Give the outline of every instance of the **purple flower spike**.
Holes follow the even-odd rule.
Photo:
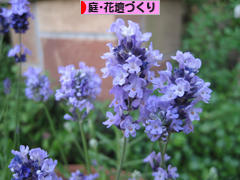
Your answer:
[[[59,67],[58,71],[61,74],[60,79],[61,88],[56,91],[55,97],[57,101],[64,99],[71,106],[70,111],[72,115],[72,116],[68,115],[68,114],[64,116],[65,119],[70,120],[77,120],[78,118],[76,110],[83,111],[85,108],[87,113],[93,108],[93,103],[92,105],[93,100],[95,100],[97,95],[99,95],[101,91],[101,80],[97,74],[95,72],[95,68],[86,66],[83,62],[79,62],[79,69],[75,69],[74,65],[69,65],[65,67]]]
[[[194,127],[193,126],[192,121],[196,120],[200,120],[199,114],[202,112],[202,108],[197,108],[195,107],[198,102],[201,101],[208,103],[211,96],[212,91],[209,87],[211,83],[205,82],[200,78],[196,75],[201,67],[201,63],[200,59],[196,58],[189,52],[184,53],[180,51],[177,51],[176,56],[171,57],[178,62],[179,66],[173,70],[172,66],[168,61],[167,66],[167,70],[159,71],[159,77],[152,77],[153,88],[159,92],[162,96],[149,96],[146,107],[149,113],[148,118],[144,123],[145,131],[150,139],[154,141],[158,140],[159,138],[165,141],[168,134],[176,132],[183,132],[187,134],[193,131]]]
[[[31,55],[31,51],[22,44],[21,45],[17,45],[13,48],[9,50],[8,55],[8,57],[14,57],[16,62],[18,63],[21,62],[26,62],[26,55]]]
[[[29,21],[28,19],[33,16],[32,15],[30,11],[29,5],[30,3],[26,0],[10,0],[10,4],[12,5],[11,14],[11,26],[15,31],[17,33],[25,33],[28,29],[29,25]]]
[[[147,48],[143,47],[143,43],[149,41],[152,33],[141,33],[139,25],[131,21],[128,21],[128,27],[122,19],[117,19],[112,25],[109,31],[115,33],[118,39],[118,46],[113,46],[112,44],[108,44],[110,51],[104,54],[102,58],[106,60],[106,66],[102,70],[103,74],[103,78],[111,76],[113,79],[113,87],[110,92],[115,96],[110,106],[114,108],[116,115],[112,115],[114,118],[114,120],[111,118],[102,123],[108,127],[114,125],[121,129],[124,133],[125,137],[136,136],[136,132],[140,127],[139,123],[147,117],[147,113],[144,113],[144,108],[147,98],[152,92],[152,91],[147,88],[151,83],[150,81],[152,77],[153,71],[151,74],[150,68],[157,65],[159,61],[162,61],[162,54],[158,51],[153,49],[152,44]],[[143,110],[140,114],[139,119],[134,120],[130,114],[130,112],[138,109]]]

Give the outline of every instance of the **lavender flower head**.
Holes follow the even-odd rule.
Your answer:
[[[41,74],[41,69],[37,68],[29,67],[27,71],[23,74],[26,78],[26,86],[25,93],[28,99],[32,99],[35,101],[44,101],[48,100],[49,96],[53,93],[50,87],[50,82],[47,76]]]
[[[177,172],[177,168],[170,165],[169,164],[166,170],[162,167],[161,166],[162,162],[161,153],[157,153],[154,151],[144,159],[144,163],[148,163],[150,164],[153,171],[152,175],[154,178],[154,180],[162,180],[175,179],[179,177],[179,174]],[[170,158],[171,157],[166,154],[165,153],[164,160],[166,162],[168,162]]]
[[[10,94],[11,82],[12,81],[8,78],[6,78],[3,82],[4,89],[4,93],[7,95],[8,94]]]
[[[122,19],[117,19],[112,25],[109,31],[115,33],[118,38],[118,45],[114,47],[112,44],[108,44],[110,51],[106,53],[101,57],[106,60],[106,66],[102,70],[103,74],[103,78],[110,76],[113,78],[113,87],[110,92],[114,95],[114,99],[109,107],[114,107],[115,114],[114,116],[111,112],[107,112],[108,120],[102,123],[108,127],[113,125],[117,126],[119,129],[123,130],[125,137],[134,136],[136,135],[136,130],[140,128],[139,123],[141,119],[145,114],[142,110],[145,105],[145,100],[148,95],[153,91],[146,89],[150,82],[149,79],[151,77],[150,68],[154,66],[159,66],[158,62],[162,60],[162,54],[160,54],[158,50],[153,50],[152,44],[147,48],[142,47],[144,42],[150,41],[151,33],[141,33],[139,25],[131,21],[128,21],[128,25],[127,27]],[[138,120],[133,120],[132,116],[130,115],[130,111],[138,110],[136,109],[140,109],[140,116]]]
[[[200,120],[199,115],[202,111],[202,109],[195,106],[200,101],[208,103],[212,91],[209,87],[210,83],[203,80],[196,75],[201,67],[201,60],[195,57],[189,52],[185,52],[177,51],[176,56],[171,57],[180,65],[173,70],[171,63],[167,62],[167,69],[164,71],[159,71],[159,77],[153,77],[151,81],[153,84],[153,88],[161,94],[161,96],[157,96],[153,95],[149,97],[147,101],[146,110],[149,114],[149,118],[144,123],[145,127],[145,131],[151,140],[154,141],[158,140],[160,137],[164,142],[167,136],[171,133],[183,131],[185,133],[189,133],[193,131],[193,127],[192,122],[195,120]]]
[[[11,15],[11,11],[5,8],[0,8],[0,33],[5,33],[9,32],[10,20]]]
[[[9,168],[13,174],[12,180],[22,180],[26,179],[37,180],[44,180],[48,179],[55,180],[61,180],[61,178],[58,178],[54,171],[55,168],[57,164],[57,161],[50,158],[48,158],[48,156],[47,152],[39,148],[36,148],[29,150],[29,148],[30,147],[21,145],[20,147],[20,151],[18,151],[12,150],[12,153],[14,156],[10,163]]]
[[[70,179],[68,180],[92,180],[97,179],[99,175],[97,173],[95,174],[86,175],[82,174],[78,169],[77,171],[72,173]]]
[[[29,55],[31,55],[31,51],[22,44],[18,45],[16,45],[16,46],[9,50],[8,55],[8,57],[14,57],[16,62],[16,63],[25,62],[26,62],[26,57],[27,53]]]
[[[97,74],[95,72],[95,68],[86,66],[83,62],[79,62],[79,69],[75,69],[74,65],[69,65],[65,67],[59,67],[58,71],[61,75],[60,78],[61,88],[56,91],[55,97],[57,101],[61,100],[62,99],[67,100],[68,105],[72,106],[73,107],[69,110],[72,114],[72,116],[68,114],[64,115],[65,119],[70,120],[76,120],[77,116],[76,111],[79,110],[80,112],[86,109],[87,114],[93,107],[92,101],[95,100],[97,95],[100,94],[101,90],[101,80]]]
[[[11,14],[11,26],[15,31],[17,33],[24,33],[28,30],[29,26],[29,22],[28,19],[33,16],[32,15],[30,11],[29,5],[30,3],[26,0],[10,0],[10,4],[12,5]]]

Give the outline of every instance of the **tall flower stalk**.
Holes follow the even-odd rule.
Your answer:
[[[123,146],[120,160],[117,171],[116,179],[120,179],[121,170],[122,168],[125,157],[127,143],[127,139],[128,138],[124,137],[123,144]]]
[[[112,44],[108,44],[110,51],[104,54],[101,58],[106,59],[106,66],[102,70],[104,78],[111,76],[113,77],[113,87],[110,92],[114,95],[114,99],[109,106],[114,108],[115,115],[111,112],[107,112],[108,120],[102,123],[108,128],[114,125],[122,131],[125,138],[129,138],[130,136],[135,137],[136,135],[136,130],[140,129],[140,124],[145,117],[144,109],[146,97],[153,92],[148,88],[152,74],[150,68],[154,66],[159,66],[158,62],[162,60],[162,54],[157,50],[153,50],[152,44],[147,48],[143,47],[143,43],[149,41],[152,33],[142,33],[138,24],[128,20],[128,25],[127,27],[122,19],[117,19],[112,25],[109,31],[115,33],[118,39],[118,46],[113,46]],[[123,147],[121,161],[119,162],[118,171],[116,175],[116,179],[120,179],[120,174],[122,167],[127,140],[125,139]],[[140,114],[138,119],[133,119],[132,112],[139,109]]]
[[[8,56],[10,57],[14,57],[16,62],[19,63],[19,70],[17,88],[17,95],[16,99],[17,99],[16,120],[16,128],[14,138],[14,143],[16,147],[18,147],[20,142],[20,128],[19,113],[21,105],[20,95],[21,89],[20,84],[21,86],[22,66],[22,62],[26,62],[26,55],[31,53],[30,52],[27,48],[23,46],[22,41],[22,34],[23,34],[27,31],[29,26],[29,22],[28,19],[33,16],[30,12],[29,3],[27,0],[10,0],[9,2],[11,5],[11,9],[7,9],[3,8],[0,9],[0,32],[3,33],[7,33],[11,27],[18,35],[19,37],[19,45],[17,45],[9,51]]]
[[[61,88],[57,90],[55,96],[56,100],[60,100],[63,99],[67,101],[67,103],[70,107],[69,114],[65,114],[64,119],[69,120],[77,121],[79,123],[79,127],[81,135],[82,145],[83,145],[85,161],[88,173],[92,172],[91,171],[90,159],[88,154],[88,150],[85,133],[83,128],[83,124],[86,117],[90,110],[93,109],[93,102],[96,98],[96,96],[100,93],[101,89],[101,80],[95,72],[95,68],[86,66],[83,62],[79,62],[79,69],[75,69],[74,65],[69,65],[65,67],[59,67],[59,72],[61,75],[60,80]]]

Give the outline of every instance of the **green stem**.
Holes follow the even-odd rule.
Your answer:
[[[53,120],[48,110],[48,109],[44,103],[43,106],[45,112],[50,125],[50,128],[55,139],[56,137],[57,139],[57,135]],[[67,160],[65,154],[66,153],[64,153],[62,148],[60,148],[60,151],[62,159],[65,165],[67,165]]]
[[[2,47],[3,45],[3,36],[4,35],[0,34],[0,54],[4,54],[2,53],[3,49]]]
[[[84,153],[80,145],[79,141],[76,141],[78,140],[74,138],[74,142],[79,152],[82,157],[83,159],[84,157]]]
[[[120,178],[120,175],[124,160],[126,151],[127,142],[127,138],[125,136],[124,139],[122,151],[121,157],[117,172],[116,179],[117,180],[121,179]]]
[[[85,161],[87,169],[88,174],[92,173],[91,172],[90,167],[90,161],[89,159],[87,146],[85,134],[83,129],[83,125],[82,123],[84,122],[80,121],[79,124],[81,137],[83,145],[85,157]]]
[[[19,148],[18,147],[20,144],[20,127],[19,112],[21,105],[20,93],[21,91],[21,83],[22,77],[21,79],[22,73],[22,62],[19,62],[19,70],[17,86],[17,101],[16,118],[16,127],[14,135],[14,144],[15,148]],[[20,52],[20,55],[18,56],[21,56],[22,50],[21,46],[22,44],[22,37],[20,33],[19,35]]]
[[[169,134],[167,138],[167,140],[164,144],[164,141],[162,144],[160,140],[160,144],[161,158],[161,165],[160,166],[164,169],[166,169],[165,156],[165,152],[166,154],[167,147],[170,137],[171,134]]]
[[[9,159],[9,155],[8,151],[9,143],[8,139],[9,137],[9,133],[7,124],[6,115],[8,111],[8,94],[5,99],[5,103],[4,103],[5,105],[2,112],[1,117],[2,120],[3,118],[3,123],[4,131],[3,129],[4,139],[4,147],[2,152],[1,152],[3,156],[1,157],[2,162],[2,166],[1,166],[3,170],[2,177],[1,175],[2,179],[3,179],[7,178],[5,177],[7,172],[7,168],[6,168],[5,164],[7,164]]]

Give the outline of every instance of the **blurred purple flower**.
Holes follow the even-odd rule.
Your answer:
[[[154,178],[154,180],[167,180],[168,179],[168,175],[167,171],[166,171],[162,168],[159,167],[157,171],[153,172],[152,175]]]
[[[26,78],[26,86],[25,93],[28,99],[32,99],[35,101],[46,101],[53,92],[50,87],[50,82],[47,76],[43,75],[41,75],[41,69],[37,68],[29,67],[27,71],[23,74]]]
[[[24,33],[28,30],[29,24],[28,18],[33,17],[30,11],[29,5],[30,3],[26,0],[10,0],[10,2],[8,2],[12,5],[11,12],[11,26],[15,31],[17,33]]]
[[[0,33],[5,33],[9,32],[10,20],[11,15],[11,11],[5,8],[0,8]]]
[[[160,165],[162,164],[162,160],[161,153],[157,153],[154,151],[148,155],[143,161],[144,163],[148,163],[150,164],[153,171],[152,175],[154,176],[154,180],[160,180],[175,179],[179,177],[178,173],[177,172],[177,168],[170,165],[169,164],[167,170],[163,169]],[[164,160],[165,162],[169,161],[170,158],[171,157],[166,154],[164,156]]]
[[[98,178],[99,176],[96,172],[96,174],[85,175],[78,170],[77,171],[72,173],[70,179],[68,180],[93,180]]]
[[[171,179],[175,179],[179,177],[179,174],[177,172],[177,168],[175,167],[170,166],[172,165],[168,165],[168,178]]]
[[[26,57],[27,53],[29,55],[31,55],[31,51],[22,44],[21,45],[17,45],[11,49],[10,49],[8,53],[8,57],[14,57],[16,62],[18,63],[20,62],[24,62],[26,61]]]

